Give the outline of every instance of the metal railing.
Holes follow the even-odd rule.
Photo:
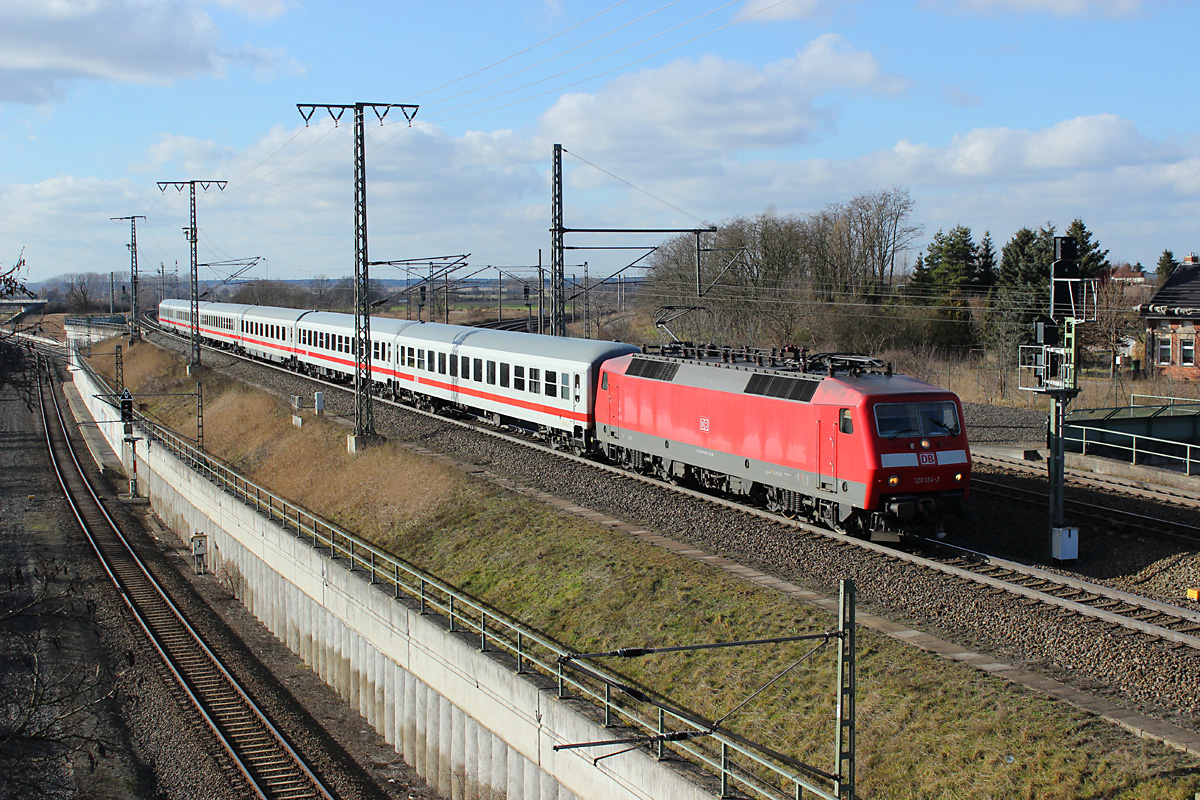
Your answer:
[[[1157,466],[1164,464],[1172,465],[1188,476],[1200,474],[1200,445],[1104,428],[1068,423],[1064,435],[1068,448],[1082,453],[1125,460],[1134,465],[1146,465],[1152,462]]]
[[[1158,406],[1163,405],[1167,406],[1182,405],[1200,405],[1200,398],[1182,398],[1167,396],[1162,396],[1138,394],[1135,393],[1130,395],[1130,406]],[[1139,402],[1139,398],[1146,400],[1161,401],[1168,401],[1166,402]]]
[[[605,727],[624,727],[656,742],[658,758],[666,756],[665,741],[670,741],[672,754],[687,759],[720,782],[723,797],[734,787],[739,791],[770,800],[788,800],[808,796],[838,800],[838,796],[816,781],[835,786],[838,776],[801,763],[733,733],[708,730],[700,716],[668,704],[666,698],[589,663],[584,669],[574,665],[571,651],[544,634],[483,603],[451,585],[337,527],[251,481],[216,458],[194,447],[190,442],[137,413],[134,424],[151,440],[169,449],[182,463],[317,549],[396,598],[410,597],[422,614],[441,614],[452,632],[477,639],[480,651],[504,653],[517,674],[540,676],[556,684],[559,698],[586,699],[602,716]],[[107,382],[75,351],[75,362],[100,386],[107,388]],[[847,637],[845,629],[830,633],[833,638]]]

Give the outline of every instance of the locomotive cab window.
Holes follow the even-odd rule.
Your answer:
[[[908,436],[954,436],[961,433],[955,403],[948,401],[935,401],[914,403],[883,403],[875,405],[874,410],[879,436],[883,438],[894,438]]]
[[[845,408],[840,409],[839,422],[839,429],[842,434],[851,434],[854,432],[850,409]]]

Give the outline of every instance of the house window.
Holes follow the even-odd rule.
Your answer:
[[[1158,350],[1157,357],[1157,362],[1162,365],[1169,365],[1171,361],[1171,340],[1164,336],[1157,339],[1157,346]]]
[[[1184,366],[1195,366],[1195,339],[1180,339],[1180,364]]]

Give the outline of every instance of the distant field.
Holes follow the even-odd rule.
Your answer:
[[[206,448],[262,484],[583,652],[637,644],[660,646],[812,632],[835,626],[833,617],[720,571],[548,508],[411,453],[395,441],[352,458],[345,453],[345,426],[309,418],[301,430],[290,425],[291,409],[273,396],[204,370]],[[1200,765],[1195,760],[1131,736],[1066,705],[866,631],[861,631],[859,657],[858,776],[862,798],[1190,798],[1200,787]],[[719,717],[799,657],[805,648],[719,651],[622,663],[629,676],[707,717]],[[797,757],[827,766],[832,735],[832,660],[824,658],[795,671],[731,719],[733,730]],[[124,348],[125,379],[135,394],[195,390],[179,359],[146,343]],[[146,413],[186,435],[194,433],[194,404],[187,398],[146,398]],[[113,340],[94,347],[96,369],[111,374]]]

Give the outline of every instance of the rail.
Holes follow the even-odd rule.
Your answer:
[[[1092,454],[1097,456],[1112,457],[1117,454],[1134,465],[1145,464],[1152,460],[1174,465],[1188,476],[1200,474],[1200,445],[1096,427],[1070,423],[1065,427],[1064,438],[1068,447],[1077,448],[1084,455]]]
[[[511,658],[517,674],[537,673],[555,682],[560,699],[574,694],[590,702],[603,714],[604,726],[627,726],[656,746],[656,756],[665,757],[667,740],[677,755],[684,755],[719,781],[723,797],[734,788],[768,800],[785,800],[804,797],[806,792],[824,800],[838,800],[838,795],[813,780],[845,787],[847,778],[809,766],[731,732],[717,732],[698,715],[670,705],[666,698],[589,663],[586,667],[574,667],[570,650],[543,634],[468,595],[449,584],[335,526],[253,482],[169,430],[135,412],[135,426],[196,472],[310,544],[334,561],[342,561],[350,572],[362,571],[370,582],[398,599],[407,596],[417,603],[421,614],[440,613],[451,631],[477,639],[480,652],[502,652]],[[76,351],[74,360],[100,387],[108,384]],[[851,635],[844,615],[839,628],[830,636],[844,640]]]

